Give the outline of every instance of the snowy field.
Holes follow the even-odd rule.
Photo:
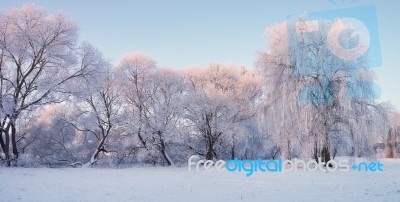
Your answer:
[[[249,177],[245,177],[244,173],[214,172],[199,171],[199,172],[189,171],[185,168],[144,168],[110,169],[69,168],[61,169],[37,168],[0,168],[0,201],[4,202],[11,201],[152,201],[169,201],[173,202],[186,201],[302,201],[400,201],[400,159],[398,160],[381,160],[384,164],[384,172],[378,173],[365,172],[359,173],[354,171],[337,173],[294,171],[283,173],[256,173]]]

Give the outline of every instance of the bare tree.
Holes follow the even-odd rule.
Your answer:
[[[243,122],[255,116],[256,109],[255,105],[261,93],[260,83],[257,76],[251,72],[243,68],[240,69],[233,66],[226,66],[219,64],[210,64],[209,67],[203,70],[194,68],[188,71],[186,75],[186,79],[190,87],[185,102],[184,108],[186,111],[184,118],[189,120],[189,125],[192,125],[194,131],[192,135],[199,136],[203,143],[204,149],[199,150],[189,144],[189,147],[193,149],[196,153],[205,156],[206,159],[210,160],[214,158],[218,158],[215,148],[216,144],[220,142],[225,137],[230,136],[234,136],[235,132],[239,132]]]
[[[91,155],[90,159],[84,166],[88,167],[96,163],[99,157],[100,153],[110,153],[113,149],[109,143],[111,136],[117,135],[121,125],[121,99],[119,85],[116,84],[117,79],[113,66],[103,59],[100,53],[94,54],[92,60],[97,62],[92,65],[96,67],[96,73],[92,74],[89,80],[83,81],[83,93],[76,94],[76,104],[77,108],[76,115],[69,118],[70,120],[70,124],[75,127],[76,130],[87,136],[89,141],[88,144]]]
[[[154,102],[158,84],[153,80],[156,70],[156,62],[149,57],[141,53],[136,52],[134,53],[129,53],[123,56],[117,67],[118,74],[121,79],[120,85],[123,90],[126,104],[124,106],[127,117],[126,123],[128,132],[128,134],[135,136],[138,139],[133,139],[127,154],[128,156],[138,150],[141,150],[151,157],[151,161],[155,164],[155,157],[152,153],[151,148],[155,143],[148,143],[151,141],[152,137],[148,130],[148,114],[150,113],[151,107]]]
[[[148,57],[140,53],[129,53],[124,56],[120,62],[118,66],[118,70],[123,82],[124,90],[127,100],[131,114],[131,120],[137,119],[138,123],[137,128],[133,129],[137,135],[143,147],[146,147],[146,139],[143,132],[145,127],[144,122],[145,115],[147,111],[147,103],[150,102],[152,97],[155,93],[155,89],[151,87],[152,83],[151,76],[154,72],[156,67],[155,61]]]
[[[183,108],[182,101],[186,88],[182,75],[171,69],[158,69],[156,73],[153,75],[152,80],[155,85],[152,86],[155,88],[155,93],[151,98],[147,108],[147,113],[144,114],[145,118],[144,120],[147,130],[149,141],[152,145],[156,146],[156,148],[161,154],[168,166],[169,165],[174,165],[173,161],[168,153],[168,146],[171,146],[170,143],[179,143],[179,127],[183,113],[182,106]]]
[[[49,15],[42,9],[32,5],[26,5],[18,9],[12,9],[0,14],[0,89],[1,93],[0,100],[0,109],[3,119],[0,140],[5,159],[6,164],[10,165],[11,161],[18,158],[17,140],[21,138],[16,125],[20,114],[25,111],[32,110],[36,107],[65,100],[67,93],[71,90],[68,85],[75,78],[81,77],[88,73],[86,67],[78,64],[76,58],[77,27],[66,15],[59,13],[53,15]],[[13,157],[9,152],[11,146]]]

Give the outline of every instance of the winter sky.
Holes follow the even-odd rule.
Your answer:
[[[383,66],[377,69],[378,80],[382,93],[381,100],[389,100],[400,109],[400,93],[399,89],[400,63],[399,51],[400,45],[400,31],[398,19],[400,19],[400,1],[394,0],[381,1],[373,0],[283,0],[279,1],[269,0],[242,1],[238,0],[168,1],[157,0],[139,1],[108,1],[104,0],[70,1],[38,0],[34,1],[12,0],[1,0],[0,11],[13,7],[19,7],[25,3],[35,3],[50,12],[61,10],[66,12],[79,25],[81,40],[89,41],[99,48],[115,64],[125,52],[139,51],[148,55],[157,61],[160,66],[183,68],[195,65],[204,66],[211,62],[233,63],[239,65],[253,66],[255,52],[259,50],[267,50],[266,40],[263,36],[265,28],[285,20],[288,15],[300,14],[306,11],[319,11],[366,5],[372,5],[376,6],[383,62]]]

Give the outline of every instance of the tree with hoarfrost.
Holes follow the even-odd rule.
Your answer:
[[[220,158],[216,151],[216,146],[224,141],[231,140],[242,131],[243,127],[242,123],[247,120],[255,116],[256,110],[256,104],[261,94],[261,86],[258,78],[255,73],[244,68],[237,68],[231,65],[226,66],[221,64],[210,64],[207,68],[203,69],[195,68],[188,70],[186,74],[186,80],[189,86],[188,95],[185,99],[185,103],[184,107],[185,111],[184,118],[188,120],[187,124],[192,131],[191,136],[195,137],[195,146],[188,142],[189,147],[196,153],[201,155],[210,160],[214,158]],[[230,151],[234,153],[235,144],[234,140]]]
[[[122,119],[123,119],[121,94],[120,87],[117,83],[117,79],[115,70],[110,63],[103,58],[100,52],[95,49],[91,46],[88,47],[90,55],[86,55],[85,59],[87,63],[91,68],[97,70],[88,77],[81,78],[81,83],[82,92],[76,94],[74,101],[76,108],[75,115],[69,117],[69,123],[79,132],[86,136],[85,140],[87,141],[88,149],[90,153],[90,158],[83,166],[88,167],[97,162],[101,153],[107,154],[112,153],[115,146],[111,140],[115,136],[121,133]]]
[[[332,25],[342,21],[320,21],[318,32],[309,32],[311,25],[304,19],[299,17],[272,27],[267,30],[268,41],[271,48],[269,52],[258,54],[257,67],[264,77],[267,99],[263,112],[267,122],[265,126],[272,129],[272,134],[282,156],[289,159],[296,156],[311,157],[327,162],[340,150],[343,154],[360,155],[369,155],[373,137],[378,133],[383,133],[382,128],[388,127],[380,122],[383,106],[374,100],[376,91],[366,82],[374,79],[372,72],[368,70],[368,54],[362,55],[356,50],[353,54],[357,55],[355,60],[340,59],[332,49],[334,45],[330,38],[331,33],[341,33],[340,44],[350,46],[354,43],[351,33],[346,33],[344,27]]]
[[[1,93],[0,100],[0,116],[2,117],[0,143],[2,151],[1,157],[8,166],[14,161],[18,160],[18,144],[24,141],[24,135],[19,132],[18,121],[22,113],[28,113],[37,107],[57,102],[61,102],[67,98],[71,90],[68,84],[75,81],[74,79],[84,76],[89,73],[85,65],[80,65],[76,57],[78,48],[77,45],[77,27],[64,13],[48,14],[42,9],[32,5],[26,5],[21,8],[8,10],[4,12],[0,13],[0,89]]]

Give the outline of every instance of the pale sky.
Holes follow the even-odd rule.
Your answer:
[[[398,52],[400,45],[400,31],[398,19],[400,19],[400,1],[396,0],[377,1],[367,0],[259,0],[248,1],[230,0],[204,0],[200,1],[190,0],[176,0],[166,1],[158,0],[136,1],[121,0],[117,1],[95,0],[80,1],[40,0],[33,1],[13,0],[2,0],[0,6],[2,11],[12,7],[19,7],[25,3],[34,3],[50,12],[61,10],[66,12],[79,26],[81,40],[89,41],[103,52],[105,56],[111,59],[113,63],[117,62],[123,54],[127,52],[140,51],[156,60],[159,65],[180,68],[196,65],[204,66],[211,62],[231,63],[252,67],[254,62],[254,53],[259,50],[266,51],[267,45],[263,36],[265,28],[285,20],[287,16],[308,12],[329,10],[366,5],[376,5],[383,65],[376,70],[382,93],[381,100],[389,100],[400,109],[400,79],[396,78],[400,75],[400,56]]]

